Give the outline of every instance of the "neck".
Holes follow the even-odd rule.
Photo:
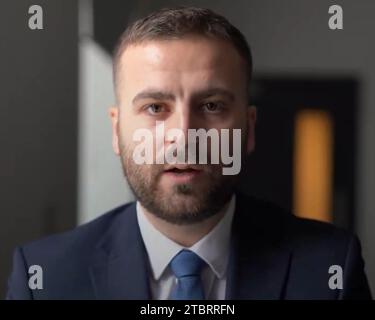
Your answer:
[[[230,201],[220,210],[220,212],[200,222],[186,225],[179,225],[168,222],[156,216],[148,211],[141,205],[143,211],[147,219],[156,229],[162,233],[167,237],[173,241],[185,247],[190,247],[200,240],[214,228],[224,216],[229,205]]]

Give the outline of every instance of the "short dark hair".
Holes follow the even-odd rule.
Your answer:
[[[224,17],[206,8],[178,6],[179,7],[164,8],[154,12],[145,17],[135,21],[129,25],[120,37],[114,50],[113,63],[113,72],[115,87],[117,86],[118,78],[117,80],[120,59],[122,54],[129,45],[140,43],[144,41],[159,39],[179,39],[187,35],[196,34],[225,40],[231,43],[245,61],[246,65],[247,85],[247,97],[249,93],[249,87],[252,71],[252,57],[250,48],[243,34]]]

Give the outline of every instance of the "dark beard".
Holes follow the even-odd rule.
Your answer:
[[[132,150],[127,150],[122,144],[121,151],[121,161],[124,174],[128,181],[130,187],[136,198],[147,211],[159,218],[173,224],[184,225],[198,223],[203,221],[221,212],[223,208],[229,201],[233,193],[238,180],[238,176],[223,176],[221,173],[221,166],[216,166],[216,173],[214,170],[206,171],[207,178],[210,183],[204,192],[197,192],[191,184],[176,184],[167,195],[163,190],[157,188],[158,182],[163,172],[163,166],[155,164],[151,165],[138,165],[133,162],[132,156]]]

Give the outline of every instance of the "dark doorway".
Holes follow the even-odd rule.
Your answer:
[[[246,167],[241,185],[241,189],[250,194],[272,201],[289,210],[293,210],[294,176],[295,126],[295,117],[302,110],[324,110],[330,115],[333,125],[333,147],[332,154],[333,158],[332,183],[332,222],[337,225],[351,230],[354,229],[355,205],[355,189],[356,133],[357,100],[358,84],[355,79],[347,78],[313,79],[303,78],[259,77],[253,81],[251,103],[257,106],[256,148]]]

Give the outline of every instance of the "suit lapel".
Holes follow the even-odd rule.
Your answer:
[[[274,207],[271,208],[261,204],[257,200],[237,194],[236,209],[232,226],[232,235],[227,275],[226,299],[283,299],[292,254],[290,248],[285,248],[281,245],[282,227],[285,217],[282,212],[277,212]],[[114,218],[111,226],[97,246],[90,269],[90,274],[97,299],[151,299],[148,277],[147,255],[139,229],[136,214],[136,207],[134,203],[123,208]]]
[[[126,207],[114,217],[114,221],[108,231],[100,242],[93,258],[93,262],[90,269],[91,276],[95,290],[96,295],[98,299],[150,299],[150,294],[148,280],[147,255],[139,229],[136,215],[135,202]]]
[[[291,257],[291,251],[287,248],[283,248],[281,244],[282,228],[283,222],[285,218],[282,211],[274,213],[276,208],[259,205],[258,200],[250,198],[245,199],[242,195],[238,195],[235,215],[232,226],[232,234],[230,256],[228,265],[226,299],[282,299],[285,288]]]

